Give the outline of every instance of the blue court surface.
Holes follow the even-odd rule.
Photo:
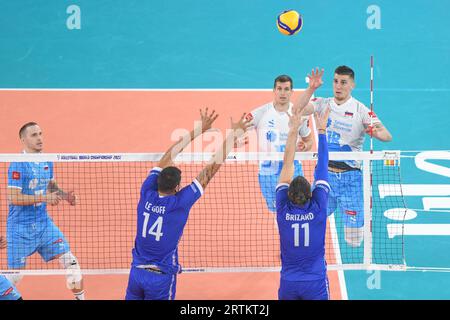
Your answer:
[[[450,114],[450,22],[448,18],[450,0],[407,0],[277,1],[269,0],[125,1],[1,0],[0,43],[0,88],[85,88],[216,89],[270,89],[274,78],[280,74],[291,74],[296,88],[305,88],[304,78],[311,68],[318,66],[325,69],[325,83],[316,94],[320,96],[331,96],[333,71],[339,65],[350,65],[356,72],[354,96],[368,106],[370,99],[370,55],[375,56],[374,85],[374,111],[394,136],[390,144],[374,143],[375,150],[407,150],[411,151],[450,150],[448,118]],[[431,211],[416,211],[417,216],[404,224],[422,226],[419,231],[405,237],[405,252],[408,265],[450,268],[450,257],[447,252],[450,245],[450,194],[447,190],[450,181],[448,153],[429,161],[441,169],[424,171],[415,161],[416,152],[410,152],[410,158],[402,158],[402,182],[424,192],[404,196],[408,207],[423,210],[426,202]],[[348,299],[450,299],[450,272],[387,272],[345,271]],[[300,33],[291,37],[281,35],[275,26],[276,15],[287,9],[295,9],[303,15],[304,25]],[[427,185],[441,185],[433,189]]]

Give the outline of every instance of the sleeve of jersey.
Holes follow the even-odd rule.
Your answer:
[[[260,121],[266,109],[265,106],[263,106],[255,109],[246,115],[246,120],[250,122],[252,128],[257,128]]]
[[[157,181],[158,178],[162,169],[158,167],[154,167],[150,172],[150,173],[144,182],[143,182],[141,190],[141,195],[144,193],[148,190],[156,191],[158,190]]]
[[[194,179],[192,183],[189,185],[185,187],[177,193],[178,203],[180,207],[188,209],[192,207],[197,200],[202,196],[204,191],[201,184],[195,179]]]
[[[8,170],[8,187],[22,189],[23,185],[24,177],[25,172],[22,163],[11,163]]]
[[[318,202],[320,206],[327,204],[328,199],[328,195],[330,191],[330,186],[328,182],[328,163],[329,157],[327,140],[325,134],[319,134],[318,160],[318,162],[315,171],[315,178],[314,189],[312,193],[313,198]]]
[[[285,183],[281,183],[276,186],[276,206],[277,212],[280,212],[286,205],[289,200],[288,197],[288,192],[289,184]]]

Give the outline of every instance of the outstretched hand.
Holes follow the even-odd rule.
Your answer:
[[[303,124],[306,119],[302,117],[302,112],[298,109],[293,108],[292,110],[293,114],[291,115],[288,113],[287,112],[289,119],[289,127],[294,129],[296,130]]]
[[[322,77],[324,73],[324,69],[323,68],[320,72],[318,67],[315,71],[313,68],[311,74],[308,74],[309,83],[309,87],[315,90],[316,89],[320,87],[323,83]]]
[[[230,118],[231,124],[231,129],[233,130],[235,141],[243,136],[252,125],[251,122],[246,119],[246,113],[244,113],[238,122],[233,122],[233,118]]]
[[[205,107],[207,108],[203,111],[201,108],[200,111],[202,128],[202,132],[206,132],[207,130],[211,129],[213,123],[217,118],[220,115],[216,114],[215,115],[215,110],[212,111],[211,114],[208,115],[208,107]]]
[[[77,203],[77,197],[74,192],[75,191],[69,191],[66,196],[66,200],[70,205],[75,206]]]
[[[328,122],[329,115],[331,110],[329,109],[331,108],[326,108],[326,110],[320,114],[317,112],[314,113],[314,116],[316,124],[317,130],[326,130]]]

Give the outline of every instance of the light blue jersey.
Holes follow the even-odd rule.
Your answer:
[[[49,162],[14,162],[10,164],[8,172],[8,188],[15,188],[20,189],[22,194],[29,195],[45,195],[47,191],[47,187],[49,183],[53,178],[53,163]],[[9,208],[8,223],[18,223],[25,224],[36,223],[45,220],[47,217],[46,202],[27,206],[20,206],[9,204]]]
[[[8,267],[13,269],[26,267],[26,258],[36,252],[38,252],[46,262],[51,260],[59,255],[70,251],[69,245],[63,234],[48,215],[47,210],[47,205],[44,201],[33,205],[23,206],[9,204],[9,212],[7,222],[7,245]],[[15,188],[21,190],[22,194],[34,196],[46,195],[49,182],[53,179],[53,163],[49,162],[14,162],[10,164],[8,172],[8,188]]]

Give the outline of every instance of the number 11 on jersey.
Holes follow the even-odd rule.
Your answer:
[[[290,226],[294,229],[294,245],[295,247],[299,247],[300,245],[300,225],[301,224],[297,223]],[[309,233],[309,223],[305,223],[301,225],[301,228],[304,229],[305,234],[304,239],[304,247],[308,247],[309,245],[309,238],[310,240]]]
[[[160,239],[163,235],[164,234],[160,231],[162,230],[163,218],[162,216],[159,216],[150,228],[148,232],[149,235],[154,235],[156,241],[160,241]],[[144,219],[143,227],[142,232],[142,237],[146,239],[147,233],[147,228],[149,220],[150,215],[148,212],[144,212],[143,214],[145,218]]]

